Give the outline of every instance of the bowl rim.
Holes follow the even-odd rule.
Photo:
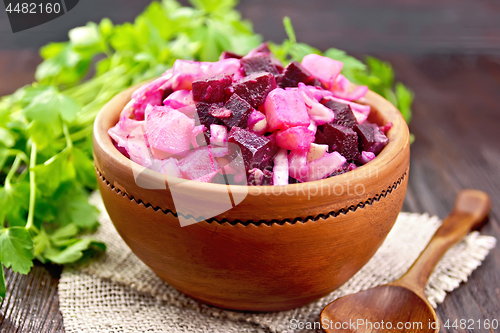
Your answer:
[[[261,193],[273,187],[280,187],[295,191],[304,184],[309,184],[313,186],[326,186],[331,182],[340,182],[350,178],[354,179],[361,174],[365,174],[366,168],[374,168],[381,170],[390,166],[388,162],[409,143],[409,129],[399,110],[391,103],[378,94],[370,90],[363,99],[355,102],[371,105],[370,120],[375,112],[377,117],[381,117],[383,124],[392,123],[392,128],[386,133],[389,142],[376,157],[374,160],[353,170],[340,175],[310,182],[281,185],[261,185],[257,186],[241,185],[231,186],[231,191],[236,194],[254,194]],[[104,128],[102,119],[112,117],[118,110],[112,110],[110,106],[118,100],[127,100],[119,110],[119,115],[130,99],[132,92],[145,83],[141,83],[127,89],[113,97],[98,113],[94,122],[93,134],[97,143],[110,159],[122,167],[133,167],[139,172],[143,172],[146,177],[153,181],[165,181],[164,174],[144,167],[126,157],[117,150],[107,132],[109,128]],[[226,184],[218,184],[193,181],[175,177],[169,177],[168,181],[173,184],[183,182],[184,187],[199,191],[220,193],[227,191]],[[374,108],[374,104],[378,106]]]

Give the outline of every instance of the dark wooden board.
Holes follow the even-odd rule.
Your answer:
[[[454,197],[459,190],[465,188],[476,188],[489,193],[492,199],[493,207],[489,222],[480,232],[500,238],[500,146],[498,142],[500,126],[500,63],[498,58],[489,57],[443,56],[434,55],[417,58],[398,56],[383,57],[392,62],[399,79],[414,89],[416,96],[414,108],[414,118],[410,127],[416,138],[416,143],[412,146],[409,185],[405,205],[406,211],[427,212],[444,218],[453,203]],[[442,321],[459,319],[490,320],[495,319],[500,320],[500,252],[498,244],[482,264],[471,276],[469,281],[448,295],[443,304],[438,307],[438,314]],[[469,332],[469,331],[451,329],[448,332]],[[477,329],[473,332],[490,332]]]
[[[427,212],[443,218],[451,208],[456,194],[461,188],[475,188],[483,190],[492,195],[493,209],[489,223],[482,229],[482,233],[500,238],[500,146],[498,142],[500,130],[500,57],[482,56],[477,57],[436,55],[418,56],[390,55],[379,54],[382,58],[391,61],[399,79],[415,90],[414,118],[410,127],[417,139],[412,147],[411,166],[408,191],[404,207],[406,211]],[[37,265],[26,277],[6,271],[8,294],[0,307],[0,332],[64,332],[62,318],[58,308],[57,285],[60,268]],[[445,301],[438,308],[438,314],[442,321],[449,319],[500,320],[500,250],[498,245],[465,283],[448,295]],[[12,92],[18,87],[31,81],[37,57],[36,53],[27,51],[2,52],[0,54],[0,92],[4,94]],[[460,330],[450,329],[441,332],[490,332],[490,330]],[[23,56],[23,61],[11,61]]]
[[[64,327],[62,315],[59,310],[59,301],[57,291],[57,286],[61,269],[60,267],[49,265],[43,266],[38,263],[28,275],[21,275],[13,272],[9,269],[5,271],[6,277],[7,292],[5,297],[0,306],[0,332],[64,332]]]
[[[377,52],[402,52],[416,54],[423,54],[431,52],[465,52],[474,54],[489,53],[500,54],[500,2],[492,0],[335,0],[289,0],[285,1],[269,0],[240,0],[237,7],[244,17],[253,22],[255,31],[263,35],[268,40],[279,42],[286,36],[282,21],[282,16],[289,16],[295,28],[299,41],[305,42],[321,49],[335,47],[352,52],[372,53]],[[75,8],[63,16],[35,28],[12,34],[5,11],[0,11],[0,49],[38,48],[50,42],[67,40],[67,32],[72,28],[84,25],[89,21],[97,22],[107,16],[116,23],[131,21],[145,8],[150,1],[118,0],[87,0],[79,2]],[[182,4],[187,5],[189,0],[181,0]]]

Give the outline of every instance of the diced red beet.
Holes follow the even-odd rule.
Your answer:
[[[231,115],[225,118],[221,118],[222,122],[229,128],[236,127],[234,126],[243,128],[247,127],[247,123],[250,113],[254,110],[250,104],[246,101],[236,94],[233,94],[225,104],[224,108],[231,111]]]
[[[310,122],[306,107],[303,100],[297,91],[291,90],[285,90],[281,88],[276,88],[267,97],[265,104],[266,117],[269,131],[274,131],[280,129],[285,129],[296,126],[309,126]]]
[[[232,111],[231,110],[224,107],[210,107],[209,110],[209,114],[217,118],[227,118],[231,116],[232,115]]]
[[[192,82],[192,88],[193,98],[195,101],[211,103],[225,102],[226,96],[225,89],[232,84],[232,76],[225,74],[226,75],[221,75],[204,79],[198,80]]]
[[[270,54],[264,53],[260,53],[250,57],[243,57],[241,60],[241,65],[243,69],[243,73],[247,76],[251,74],[264,72],[273,74],[274,75],[280,74],[280,72],[272,58]]]
[[[318,87],[324,88],[324,86],[321,81],[313,76],[310,78],[312,79],[305,82],[307,85]]]
[[[228,51],[223,51],[220,56],[219,59],[220,60],[233,58],[237,59],[241,59],[242,57],[242,56],[232,52]]]
[[[357,132],[359,139],[359,149],[362,151],[371,152],[377,154],[387,145],[388,139],[385,135],[379,128],[376,124],[364,123],[366,124],[358,124],[354,126],[354,130]]]
[[[277,74],[276,76],[275,74],[275,79],[278,87],[280,87],[280,81],[282,80],[283,76],[283,74]]]
[[[315,139],[314,143],[319,144],[328,144],[328,141],[322,131],[319,126],[318,125],[318,130],[317,130],[315,135]],[[321,126],[321,128],[322,130],[323,126]]]
[[[323,99],[321,102],[327,107],[333,111],[335,115],[335,117],[331,124],[341,125],[346,127],[353,128],[357,123],[356,119],[352,111],[352,110],[348,104],[341,103],[328,99]]]
[[[271,51],[267,42],[264,42],[255,48],[250,51],[247,55],[248,56],[252,56],[259,53],[266,53],[270,54],[271,52]]]
[[[306,82],[311,81],[312,77],[311,73],[306,69],[297,61],[294,61],[285,67],[283,74],[277,81],[279,87],[283,88],[290,87],[297,87],[299,82],[307,83]]]
[[[295,126],[282,131],[278,131],[276,138],[276,142],[279,147],[289,150],[296,151],[307,151],[314,140],[315,136],[313,132],[304,126]]]
[[[269,165],[271,160],[279,149],[272,137],[267,137],[258,135],[248,130],[237,127],[233,127],[229,134],[229,141],[238,145],[241,151],[245,164],[246,170],[257,168],[262,169]]]
[[[256,73],[248,76],[236,82],[230,87],[228,89],[230,93],[234,92],[235,93],[250,104],[253,108],[258,109],[260,105],[264,103],[269,93],[270,92],[277,87],[274,75],[267,73]]]
[[[204,102],[198,102],[196,105],[196,112],[195,119],[197,118],[197,125],[202,124],[208,129],[211,124],[222,124],[222,121],[220,119],[213,116],[209,113],[212,111],[212,113],[219,108],[223,107],[222,103],[213,104]]]
[[[356,132],[352,129],[341,125],[331,124],[329,123],[324,125],[324,129],[323,132],[328,141],[330,145],[335,145],[337,151],[349,161],[358,161],[360,154],[358,147],[358,136]]]
[[[210,178],[214,176],[213,172],[217,172],[220,168],[214,159],[210,147],[201,147],[190,152],[186,157],[179,161],[179,168],[184,178],[193,180],[198,179],[209,176]]]
[[[367,119],[371,111],[371,109],[370,105],[356,103],[348,100],[338,98],[331,95],[329,96],[325,96],[326,101],[328,99],[341,103],[349,105],[356,119],[357,123],[361,124],[362,123]]]

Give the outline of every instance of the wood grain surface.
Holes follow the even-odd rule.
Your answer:
[[[431,52],[466,52],[470,54],[500,53],[500,2],[493,0],[337,0],[289,0],[285,1],[271,0],[240,0],[237,8],[243,16],[254,23],[254,30],[269,40],[280,42],[286,36],[281,17],[290,16],[299,41],[306,42],[320,49],[334,47],[351,52],[358,52],[370,54],[376,52],[402,52],[414,54],[425,54]],[[0,9],[0,49],[27,48],[37,49],[49,42],[68,40],[67,32],[72,28],[84,25],[89,21],[99,22],[103,17],[108,17],[115,23],[131,21],[146,7],[151,0],[136,1],[132,0],[86,0],[79,2],[77,7],[59,18],[32,29],[12,34],[6,13]],[[187,5],[189,0],[179,0],[182,4]]]
[[[420,56],[390,55],[378,54],[383,58],[392,62],[399,79],[412,88],[416,95],[413,120],[410,128],[417,138],[411,150],[411,164],[408,190],[403,210],[415,212],[426,212],[444,218],[451,209],[456,195],[462,188],[476,188],[487,192],[492,198],[493,207],[489,223],[482,229],[482,233],[500,238],[500,146],[498,142],[500,126],[500,57],[486,56],[445,55],[441,54]],[[59,269],[37,265],[27,277],[6,271],[7,297],[0,305],[0,332],[64,332],[62,318],[58,310],[57,286]],[[441,321],[460,319],[489,320],[500,318],[500,247],[496,246],[478,269],[474,271],[468,281],[448,295],[437,311]],[[19,86],[32,80],[34,70],[29,61],[21,61],[16,57],[31,51],[0,51],[0,91],[4,94],[12,92]],[[441,332],[493,332],[493,330],[478,330],[442,329]],[[26,59],[37,59],[37,52],[33,51]]]

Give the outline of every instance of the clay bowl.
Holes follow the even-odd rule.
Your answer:
[[[161,174],[144,168],[126,158],[116,149],[106,131],[117,123],[120,112],[130,99],[133,88],[116,95],[98,114],[94,127],[94,155],[97,178],[105,206],[118,232],[135,254],[161,278],[169,284],[188,295],[203,302],[227,309],[257,311],[274,311],[295,308],[309,303],[332,292],[350,278],[373,256],[391,229],[402,206],[408,181],[409,161],[409,130],[397,109],[379,95],[369,91],[365,102],[373,107],[369,120],[380,125],[392,122],[394,127],[388,132],[389,143],[373,161],[353,171],[321,181],[281,186],[230,186],[189,181],[184,182],[176,178],[167,179]],[[231,209],[197,223],[181,227],[179,218],[185,209],[191,212],[197,207],[219,207],[228,194],[228,187],[237,204]],[[174,187],[177,200],[174,206],[172,192]],[[135,178],[140,173],[140,184]]]

